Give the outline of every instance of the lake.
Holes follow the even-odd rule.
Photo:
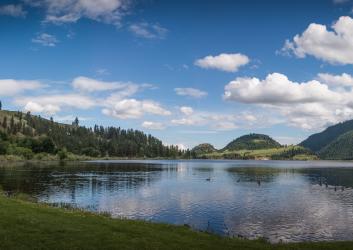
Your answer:
[[[27,163],[0,167],[0,186],[6,191],[12,193],[19,192],[28,194],[42,202],[57,204],[68,204],[91,211],[109,212],[113,217],[139,219],[155,222],[162,222],[181,225],[188,224],[192,229],[232,236],[241,236],[252,239],[263,236],[273,242],[283,241],[288,242],[334,240],[353,240],[353,163],[347,162],[309,161],[305,162],[293,161],[222,161],[196,160],[194,161],[103,161],[69,164],[52,163],[48,165],[41,163]]]

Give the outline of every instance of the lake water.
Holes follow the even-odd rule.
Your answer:
[[[333,240],[353,240],[353,163],[316,161],[312,162],[280,161],[205,161],[107,161],[60,165],[27,164],[0,167],[0,185],[5,191],[27,193],[42,202],[69,204],[92,211],[109,212],[114,217],[120,217],[183,225],[187,224],[197,230],[202,230],[224,235],[252,238],[264,237],[274,242],[283,241],[287,242]]]

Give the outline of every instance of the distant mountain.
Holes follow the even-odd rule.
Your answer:
[[[353,130],[352,130],[341,135],[326,146],[321,150],[320,149],[319,155],[321,159],[334,160],[353,160]]]
[[[229,143],[226,147],[222,149],[222,151],[245,150],[267,149],[272,148],[276,148],[281,147],[281,144],[276,141],[267,135],[261,134],[248,134],[250,135],[245,135],[238,138]]]
[[[214,147],[214,146],[208,143],[204,143],[194,147],[191,151],[192,152],[197,155],[212,153],[217,151]]]
[[[308,138],[299,144],[300,145],[311,150],[315,152],[318,152],[335,140],[340,136],[348,132],[353,130],[353,120],[348,120],[350,121],[343,122],[329,127],[322,132],[309,136]]]

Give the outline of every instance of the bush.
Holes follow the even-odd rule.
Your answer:
[[[12,144],[8,149],[7,153],[12,155],[21,156],[28,160],[33,158],[34,154],[32,150],[28,148],[13,146]]]
[[[98,157],[100,155],[100,151],[99,151],[96,149],[92,147],[87,147],[89,148],[86,148],[82,150],[82,154],[86,155],[87,156],[94,157]]]
[[[67,158],[68,157],[68,153],[66,149],[67,148],[65,148],[61,149],[58,153],[58,156],[60,160],[63,160]]]
[[[47,153],[51,153],[51,154],[55,153],[56,149],[55,145],[52,139],[51,139],[47,137],[41,137],[38,139],[27,137],[19,140],[18,139],[18,144],[19,146],[31,149],[34,153],[43,153],[41,152]]]
[[[9,145],[9,142],[3,141],[0,140],[0,155],[4,155],[7,154],[8,149]]]

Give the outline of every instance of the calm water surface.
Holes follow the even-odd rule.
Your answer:
[[[17,166],[0,166],[0,185],[5,191],[26,193],[43,202],[52,203],[66,203],[92,211],[109,212],[115,217],[120,217],[178,224],[187,224],[198,230],[203,230],[225,235],[236,236],[240,235],[249,238],[265,237],[274,242],[281,240],[286,241],[353,240],[353,163],[315,161],[314,162],[256,161],[106,161],[64,165],[56,165],[28,164]]]

